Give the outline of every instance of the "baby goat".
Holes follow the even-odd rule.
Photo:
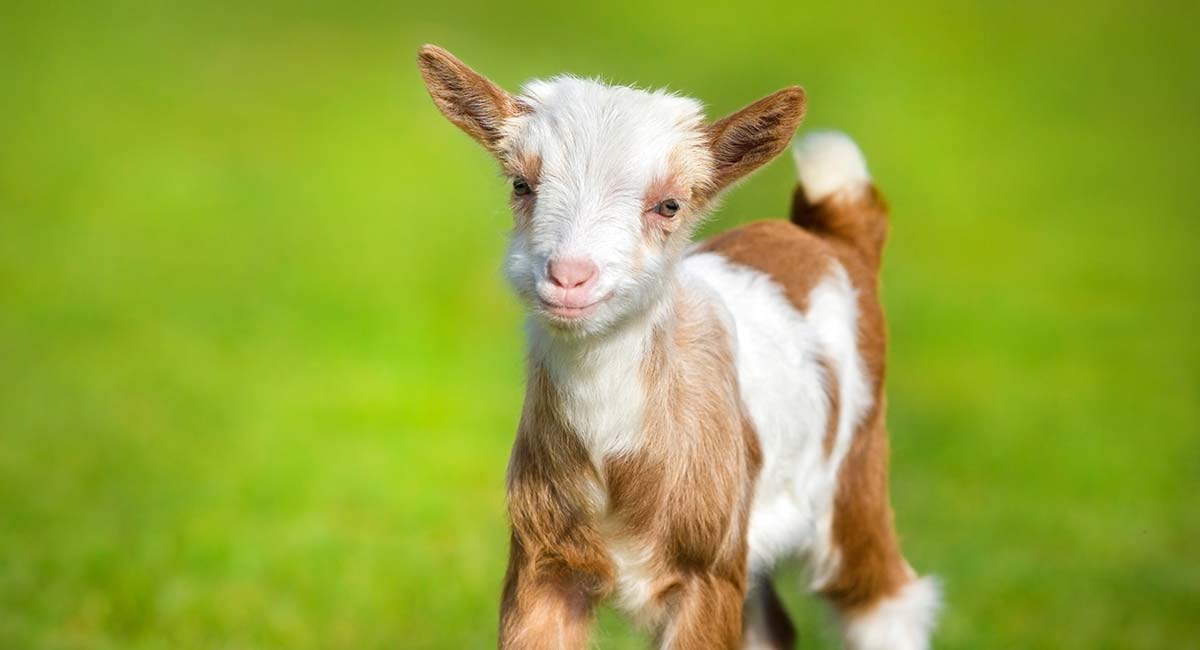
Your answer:
[[[889,503],[884,413],[885,327],[876,287],[887,227],[886,204],[874,188],[856,144],[841,134],[812,134],[793,148],[799,174],[789,221],[757,221],[690,246],[691,235],[720,192],[777,156],[791,140],[805,110],[805,92],[787,87],[715,122],[707,122],[696,100],[565,76],[531,82],[514,97],[438,47],[424,46],[417,60],[429,92],[443,114],[497,157],[512,187],[513,227],[505,275],[530,311],[526,398],[508,469],[508,508],[512,526],[510,556],[501,605],[501,648],[584,648],[597,604],[609,597],[652,632],[663,648],[792,648],[796,634],[770,581],[773,568],[783,557],[802,557],[810,572],[809,588],[825,596],[838,613],[849,649],[925,649],[939,598],[934,582],[918,578],[900,554]]]

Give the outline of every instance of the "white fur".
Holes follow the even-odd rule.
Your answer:
[[[610,297],[578,328],[590,333],[604,331],[623,318],[646,307],[662,293],[662,283],[673,261],[671,252],[649,242],[643,236],[646,190],[656,181],[667,176],[672,160],[688,162],[683,175],[700,180],[711,162],[706,148],[702,146],[702,108],[699,102],[662,91],[649,92],[566,76],[528,83],[520,99],[534,110],[507,121],[502,149],[512,152],[534,152],[542,159],[533,217],[529,226],[513,232],[505,271],[515,290],[535,309],[550,287],[545,265],[551,257],[589,258],[599,266],[598,279],[592,291],[592,298]]]
[[[833,194],[843,190],[851,190],[865,187],[870,181],[865,159],[855,142],[843,133],[831,131],[812,133],[794,142],[792,150],[800,181],[804,188],[806,197],[811,202],[816,203]]]
[[[564,415],[578,433],[596,465],[601,466],[605,457],[637,449],[643,417],[644,388],[641,384],[640,365],[651,318],[647,313],[625,326],[584,339],[558,336],[534,320],[529,323],[531,351],[535,358],[543,360],[562,402]]]
[[[940,603],[940,592],[937,582],[931,578],[927,577],[911,581],[894,597],[883,600],[868,612],[844,621],[847,645],[847,650],[925,650],[928,646],[928,641]]]
[[[830,530],[837,473],[859,419],[871,407],[871,396],[857,349],[857,297],[846,273],[840,265],[832,264],[828,274],[812,292],[807,314],[795,309],[772,278],[756,270],[736,265],[713,252],[686,257],[680,271],[708,282],[732,316],[737,368],[742,397],[760,440],[764,462],[757,485],[749,526],[750,565],[752,573],[765,574],[782,558],[800,553],[808,558],[812,576],[810,587],[818,589],[836,572],[838,565]],[[835,369],[844,417],[840,421],[832,454],[827,458],[822,447],[829,410],[821,358],[828,359]]]

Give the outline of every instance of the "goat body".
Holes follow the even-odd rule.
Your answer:
[[[506,267],[509,282],[530,308],[528,389],[507,475],[512,546],[501,606],[501,648],[586,648],[595,607],[610,597],[668,648],[791,648],[795,633],[771,584],[772,569],[784,557],[804,559],[810,588],[826,597],[838,613],[849,648],[925,649],[938,600],[936,585],[916,575],[900,554],[889,503],[883,391],[886,343],[877,283],[888,213],[855,143],[839,133],[812,134],[793,147],[799,174],[790,219],[751,223],[693,245],[689,237],[721,191],[785,150],[804,112],[802,89],[786,88],[716,122],[706,122],[695,100],[568,77],[531,82],[519,96],[509,94],[440,48],[425,46],[418,61],[433,100],[448,118],[495,154],[513,185],[514,224]]]

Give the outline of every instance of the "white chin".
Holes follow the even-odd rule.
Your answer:
[[[572,310],[568,311],[560,310],[553,311],[543,308],[536,308],[536,316],[550,331],[572,336],[595,334],[604,329],[608,320],[607,310],[603,309],[599,304],[582,310]]]
[[[594,310],[583,310],[587,313],[568,315],[540,310],[538,314],[540,319],[553,329],[566,332],[585,332],[591,330],[590,326],[597,322]]]

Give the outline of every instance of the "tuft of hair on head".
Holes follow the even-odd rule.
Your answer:
[[[834,194],[846,190],[858,190],[869,185],[871,180],[863,154],[854,141],[844,133],[833,131],[822,131],[808,134],[794,143],[792,149],[799,180],[808,201],[815,204]]]

